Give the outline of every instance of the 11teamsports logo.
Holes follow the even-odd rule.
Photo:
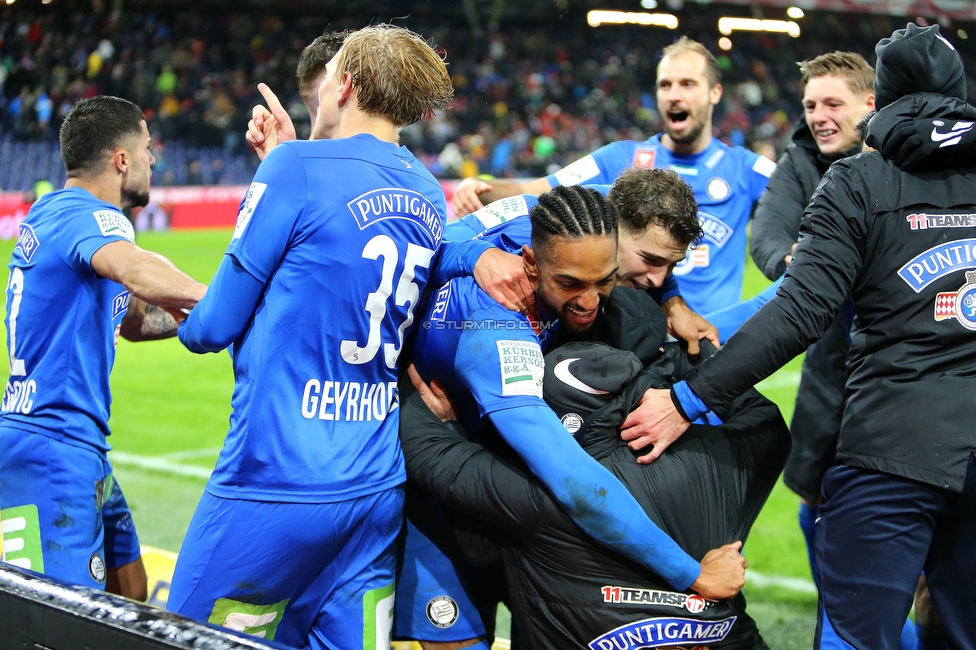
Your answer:
[[[939,292],[935,298],[934,315],[936,321],[955,319],[968,330],[976,331],[976,271],[966,271],[966,283],[957,292]]]
[[[659,605],[683,608],[692,613],[699,613],[715,605],[715,601],[708,600],[697,594],[689,594],[640,588],[613,586],[604,586],[601,590],[604,603],[631,605]]]

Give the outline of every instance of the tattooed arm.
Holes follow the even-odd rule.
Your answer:
[[[131,296],[128,310],[122,321],[120,335],[126,339],[132,341],[158,340],[175,336],[179,322],[170,311],[164,308],[149,304],[134,296]]]

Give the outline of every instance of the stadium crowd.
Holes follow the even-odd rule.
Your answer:
[[[24,9],[7,7],[0,20],[0,140],[55,141],[63,117],[78,100],[101,93],[125,97],[144,107],[158,160],[153,182],[160,185],[247,183],[257,163],[247,150],[239,124],[260,97],[254,88],[259,80],[275,88],[298,126],[300,137],[308,137],[308,116],[298,94],[293,72],[301,49],[328,25],[337,29],[361,24],[361,16],[290,14],[283,8],[271,13],[216,13],[188,8],[142,12],[128,9],[118,14]],[[405,17],[402,22],[444,48],[456,91],[451,108],[403,131],[403,140],[438,178],[459,178],[486,172],[499,177],[544,175],[609,142],[624,139],[642,140],[660,131],[653,90],[654,71],[662,47],[677,37],[664,28],[587,27],[582,10],[569,9],[549,19],[507,17],[491,32],[473,33],[459,7],[444,5]],[[734,34],[732,50],[724,53],[717,47],[716,20],[737,8],[696,7],[678,12],[682,32],[717,52],[726,93],[714,119],[715,135],[729,144],[743,145],[775,159],[788,143],[793,121],[798,117],[802,89],[795,63],[838,48],[859,52],[872,62],[871,46],[899,25],[899,18],[833,13],[802,22],[803,36]],[[17,189],[26,189],[36,178],[24,178]],[[963,61],[973,61],[972,53],[962,49]]]

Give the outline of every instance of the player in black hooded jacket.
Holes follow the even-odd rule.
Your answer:
[[[965,75],[959,57],[935,26],[922,29],[913,24],[878,43],[876,98],[879,111],[869,124],[866,143],[878,149],[833,164],[806,211],[795,259],[776,297],[738,331],[721,351],[695,369],[667,395],[655,391],[641,408],[659,419],[656,428],[641,440],[664,448],[688,424],[679,413],[692,417],[702,408],[718,408],[799,353],[824,330],[847,294],[853,297],[855,314],[846,402],[838,449],[839,465],[827,472],[816,536],[821,595],[817,647],[895,648],[922,568],[951,647],[976,648],[976,620],[971,613],[976,597],[976,431],[971,421],[976,373],[976,156],[971,133],[976,123],[976,109],[966,103]]]
[[[861,55],[849,52],[830,52],[798,64],[804,85],[803,116],[798,120],[792,136],[792,142],[783,153],[758,204],[752,226],[751,255],[768,280],[776,280],[784,274],[797,242],[803,212],[827,170],[834,161],[862,152],[863,135],[856,126],[874,107],[874,71]],[[839,314],[821,339],[807,350],[791,425],[793,447],[784,472],[784,482],[804,500],[800,510],[800,524],[807,542],[814,575],[817,569],[813,559],[813,529],[823,476],[833,464],[843,408],[850,326],[844,314]]]
[[[586,647],[601,650],[660,647],[757,650],[767,648],[746,610],[743,594],[727,601],[708,601],[693,592],[676,593],[664,579],[594,542],[571,521],[536,478],[519,461],[503,458],[468,440],[457,423],[441,423],[415,393],[403,401],[401,437],[409,477],[447,505],[494,526],[489,537],[499,543],[514,617],[522,646],[535,649]],[[620,424],[648,387],[669,385],[691,366],[686,353],[671,343],[665,356],[659,352],[667,326],[663,312],[642,292],[616,287],[607,305],[598,338],[637,352],[628,354],[599,342],[571,342],[546,355],[545,398],[577,440],[627,487],[652,519],[692,556],[706,563],[709,550],[744,539],[781,471],[790,445],[789,434],[778,408],[753,390],[722,411],[724,425],[698,424],[654,466],[640,465],[619,435]],[[466,523],[462,544],[471,556],[476,550],[483,555],[483,530]],[[567,382],[560,368],[574,376]]]

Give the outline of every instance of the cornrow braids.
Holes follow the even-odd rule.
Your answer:
[[[537,254],[544,253],[548,254],[553,238],[579,239],[588,235],[616,235],[618,227],[618,216],[616,208],[597,190],[576,186],[559,186],[541,195],[538,204],[531,209],[530,214],[532,229],[531,240],[533,248]]]

